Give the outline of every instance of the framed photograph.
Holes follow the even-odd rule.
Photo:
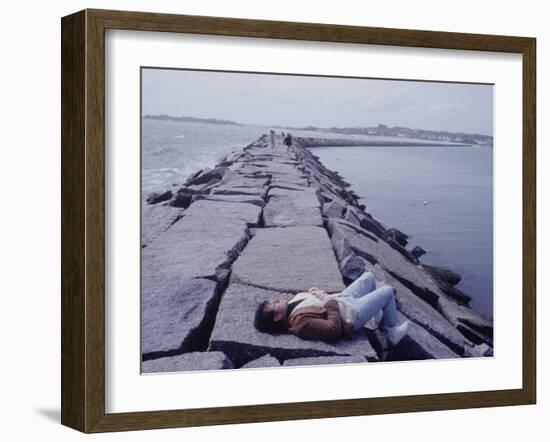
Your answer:
[[[62,18],[62,423],[84,433],[529,404],[536,403],[535,94],[536,46],[533,38],[99,10],[87,10]]]

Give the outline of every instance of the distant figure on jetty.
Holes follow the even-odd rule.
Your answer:
[[[272,150],[275,146],[275,132],[272,130],[270,130],[270,143]]]
[[[291,150],[292,144],[292,137],[290,133],[288,133],[284,138],[284,143],[287,147],[286,152],[286,154],[289,154]]]
[[[383,312],[383,321],[388,333],[389,340],[392,345],[397,345],[408,332],[409,324],[408,320],[398,326],[398,320],[395,297],[395,289],[390,286],[384,286],[377,289],[374,276],[371,272],[366,272],[340,293],[330,295],[323,291],[313,287],[307,292],[301,292],[289,298],[263,301],[257,308],[254,320],[254,325],[260,332],[287,331],[303,339],[324,340],[331,340],[343,337],[353,338],[353,332],[362,329],[370,319]]]

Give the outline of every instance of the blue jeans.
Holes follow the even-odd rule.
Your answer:
[[[393,286],[384,286],[377,289],[376,288],[374,275],[370,272],[365,272],[356,280],[352,284],[342,291],[339,295],[349,301],[354,307],[356,312],[353,329],[358,330],[365,326],[365,324],[381,310],[383,311],[383,316],[384,324],[388,327],[395,327],[398,323],[398,318]]]

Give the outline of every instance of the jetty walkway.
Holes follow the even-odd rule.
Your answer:
[[[279,136],[273,149],[265,135],[241,151],[224,158],[214,169],[197,171],[178,191],[150,195],[142,213],[141,343],[143,372],[156,372],[380,361],[485,356],[492,354],[492,323],[468,307],[469,296],[455,288],[461,277],[448,270],[423,265],[407,247],[407,236],[395,229],[388,229],[368,214],[346,182],[336,172],[326,169],[304,145],[311,146],[316,141],[295,139],[292,151],[287,153]],[[331,293],[339,292],[365,271],[373,271],[379,284],[391,284],[396,288],[399,314],[412,322],[409,334],[396,347],[388,347],[386,334],[372,322],[354,338],[327,342],[303,340],[293,335],[260,333],[253,326],[254,311],[262,300],[319,287]]]

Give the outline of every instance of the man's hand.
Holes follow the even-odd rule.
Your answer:
[[[325,291],[318,289],[314,287],[315,288],[311,288],[309,292],[312,296],[314,296],[323,302],[329,299],[331,297]]]

